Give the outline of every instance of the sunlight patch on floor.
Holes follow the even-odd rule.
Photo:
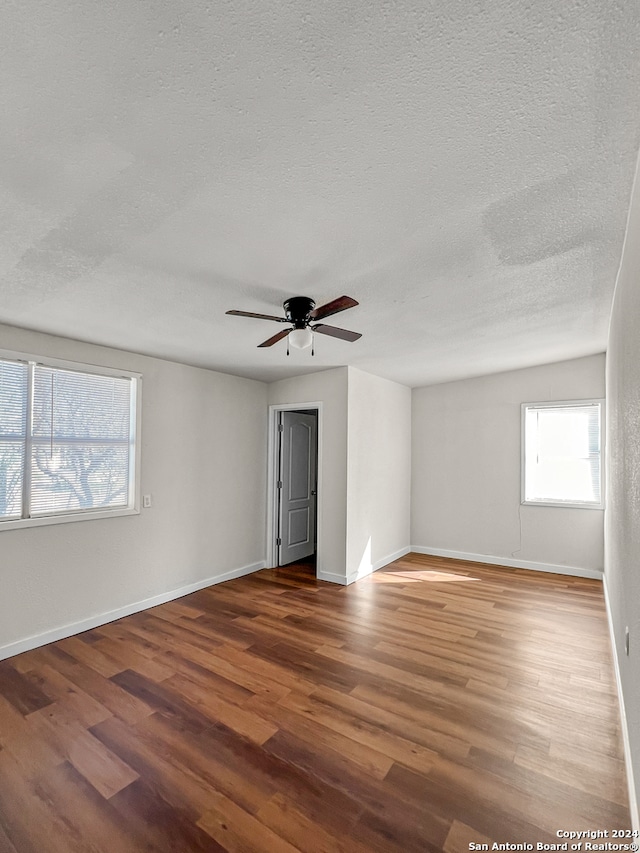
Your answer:
[[[480,580],[477,578],[449,573],[434,571],[420,571],[413,571],[387,572],[378,571],[370,576],[370,580],[375,583],[416,583],[422,581],[444,583],[454,582],[475,581]]]

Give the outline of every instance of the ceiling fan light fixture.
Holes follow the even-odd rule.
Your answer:
[[[313,339],[313,335],[311,329],[307,328],[298,328],[293,330],[289,333],[288,340],[291,346],[296,349],[307,349],[312,345]]]
[[[283,302],[284,315],[283,317],[239,310],[229,310],[225,314],[243,317],[270,320],[289,326],[259,344],[259,348],[270,347],[287,338],[287,356],[291,347],[302,350],[310,347],[312,357],[314,353],[314,338],[315,332],[350,342],[358,341],[362,334],[320,322],[325,318],[358,305],[357,300],[345,295],[318,307],[313,299],[306,297],[292,297]]]

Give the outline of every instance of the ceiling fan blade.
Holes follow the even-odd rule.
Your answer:
[[[355,341],[362,337],[361,333],[354,332],[344,329],[323,324],[319,324],[311,327],[312,330],[324,334],[345,340],[351,342]]]
[[[288,322],[286,318],[263,314],[257,313],[248,312],[237,310],[230,310],[225,312],[226,314],[230,315],[254,318],[271,320],[279,322],[284,323]]]
[[[287,329],[279,332],[259,345],[257,347],[270,347],[284,338],[287,337],[291,330],[292,329]]]
[[[314,309],[309,316],[309,319],[314,320],[319,320],[331,315],[356,306],[360,303],[350,297],[346,296],[342,296],[324,305]]]

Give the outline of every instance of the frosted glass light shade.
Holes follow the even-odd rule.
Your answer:
[[[311,346],[313,339],[312,331],[307,328],[302,329],[295,329],[289,333],[288,339],[291,347],[298,349],[305,349]]]

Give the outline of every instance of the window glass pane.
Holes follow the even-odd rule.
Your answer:
[[[600,429],[600,408],[597,404],[560,407],[527,407],[525,414],[525,500],[599,504],[601,500]]]
[[[130,422],[131,380],[119,377],[110,377],[51,368],[36,365],[34,376],[31,516],[90,509],[124,507],[129,504]]]
[[[28,369],[25,363],[7,361],[0,361],[0,518],[6,519],[20,517],[22,509],[22,496],[24,457],[24,445],[26,433],[27,387]]]

